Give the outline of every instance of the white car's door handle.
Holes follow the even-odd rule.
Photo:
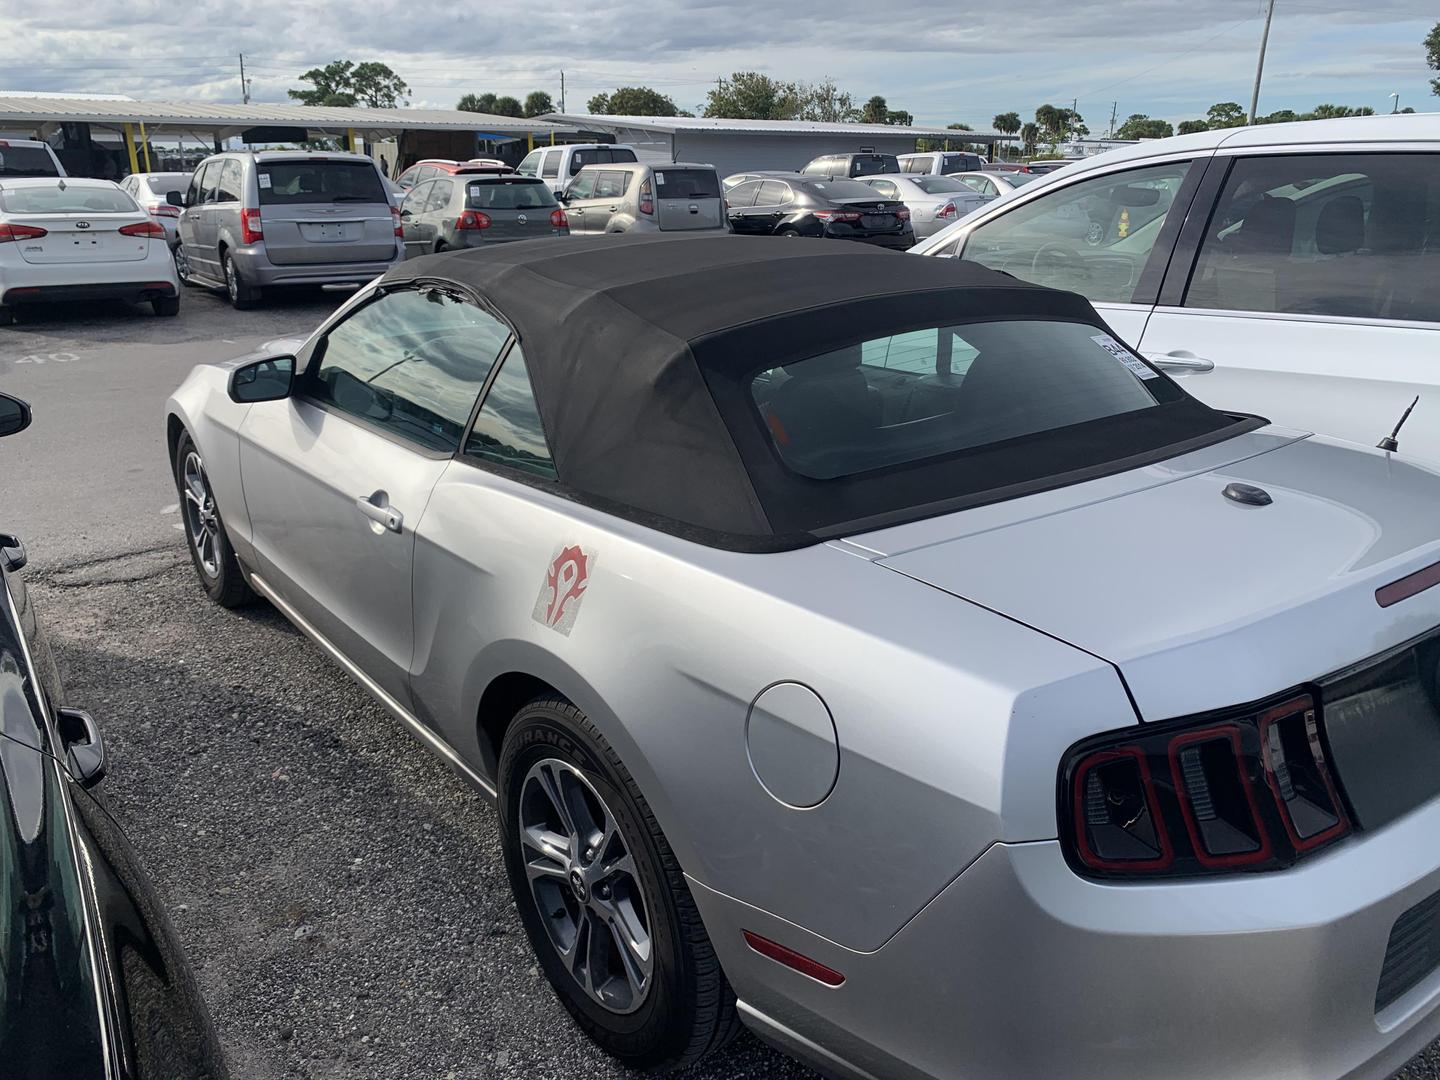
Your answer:
[[[1215,365],[1213,361],[1185,352],[1177,351],[1164,354],[1144,354],[1154,365],[1163,370],[1202,373],[1214,371]]]
[[[361,513],[369,519],[381,525],[388,530],[397,533],[401,532],[403,523],[403,515],[389,505],[384,492],[378,491],[371,495],[357,497],[356,504]]]

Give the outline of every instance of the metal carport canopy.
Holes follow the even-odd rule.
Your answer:
[[[293,127],[331,134],[343,134],[350,130],[371,140],[396,136],[403,131],[476,131],[519,138],[574,132],[573,125],[459,110],[342,108],[259,103],[245,105],[197,102],[158,102],[104,98],[55,98],[0,94],[0,130],[31,130],[41,133],[57,124],[76,122],[118,127],[143,124],[150,137],[169,133],[190,134],[201,130],[223,140],[254,127]]]

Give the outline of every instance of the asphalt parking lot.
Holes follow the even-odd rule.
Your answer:
[[[6,478],[3,524],[28,541],[35,592],[73,702],[94,712],[108,738],[110,775],[102,787],[160,888],[196,966],[238,1077],[387,1078],[618,1077],[628,1075],[594,1049],[561,1009],[538,971],[516,916],[501,865],[493,811],[268,606],[228,613],[204,601],[186,556],[163,446],[162,401],[196,359],[240,353],[260,341],[308,331],[341,297],[303,293],[253,312],[234,312],[217,297],[187,289],[179,318],[161,319],[125,306],[54,309],[0,331],[0,387],[30,401],[37,415],[32,430],[0,447]],[[747,1038],[694,1076],[783,1080],[814,1075]],[[1400,1080],[1440,1080],[1440,1043],[1398,1073]]]

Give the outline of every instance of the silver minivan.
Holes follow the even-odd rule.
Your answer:
[[[246,151],[213,155],[198,166],[184,196],[174,253],[180,278],[188,284],[225,288],[235,308],[253,307],[265,288],[293,285],[358,286],[381,274],[403,257],[399,214],[371,157],[356,154],[297,151]]]
[[[729,230],[729,226],[717,171],[712,165],[684,163],[616,163],[582,167],[560,197],[565,206],[571,235],[641,231]]]

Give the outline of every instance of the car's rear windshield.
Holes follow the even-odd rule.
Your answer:
[[[546,209],[556,207],[558,203],[548,185],[541,180],[518,177],[481,182],[471,181],[466,187],[466,204],[469,208],[482,210],[499,209]]]
[[[900,172],[897,160],[893,155],[867,155],[861,154],[854,157],[852,167],[850,171],[852,176],[864,176]]]
[[[721,190],[718,174],[712,169],[663,168],[655,170],[656,196],[660,199],[685,199],[720,198]]]
[[[260,205],[313,203],[389,203],[376,167],[368,162],[312,160],[263,162],[257,166]]]
[[[859,199],[874,200],[881,197],[872,186],[854,180],[842,179],[834,180],[806,180],[803,185],[806,189],[828,200],[852,200]]]
[[[911,178],[914,184],[928,194],[942,194],[962,192],[974,192],[973,188],[959,180],[949,176],[941,175],[927,175]]]
[[[54,160],[46,149],[41,147],[8,145],[0,144],[0,177],[38,177],[59,175]]]
[[[172,191],[185,191],[189,185],[192,174],[186,173],[166,173],[164,174],[151,174],[146,177],[146,183],[151,191],[162,196]]]
[[[1094,325],[1076,322],[1029,320],[980,322],[936,327],[870,339],[852,346],[758,372],[750,381],[750,394],[781,460],[795,473],[817,480],[832,480],[998,444],[1147,410],[1185,397],[1180,390],[1123,345]]]
[[[83,214],[137,212],[139,207],[130,196],[118,188],[91,186],[69,182],[62,188],[58,182],[54,185],[41,185],[18,187],[0,187],[0,210],[20,214]]]

